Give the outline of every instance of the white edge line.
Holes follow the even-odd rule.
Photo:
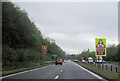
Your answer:
[[[99,79],[104,79],[102,77],[86,69],[79,65],[75,63],[75,64],[84,70],[88,72]]]
[[[59,76],[58,75],[54,78],[57,79],[58,79]]]
[[[1,77],[0,78],[1,79],[13,76],[25,73],[27,72],[36,70],[41,69],[52,65],[47,65],[49,66],[46,66],[34,69],[21,72],[9,75]]]

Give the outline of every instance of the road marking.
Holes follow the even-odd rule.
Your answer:
[[[73,64],[75,64],[84,70],[88,72],[99,79],[104,79],[106,81],[108,80],[106,80],[100,76],[86,69],[79,65],[75,63]]]
[[[33,71],[40,69],[45,68],[49,66],[51,66],[52,65],[48,65],[48,66],[46,66],[39,68],[34,69],[21,72],[9,75],[1,77],[0,78],[1,79],[13,76],[21,74],[28,72]]]
[[[59,76],[58,75],[54,78],[57,79],[58,79]]]
[[[55,81],[56,78],[57,80],[59,76],[58,75],[64,70],[60,70],[60,71],[57,75],[53,81]]]

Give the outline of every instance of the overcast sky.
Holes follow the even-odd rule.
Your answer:
[[[116,2],[70,2],[72,3],[66,2],[17,2],[18,5],[27,12],[30,19],[35,23],[39,30],[41,30],[42,34],[46,37],[49,37],[55,40],[58,45],[67,53],[72,54],[78,54],[84,50],[90,49],[90,51],[94,51],[95,49],[95,38],[100,38],[98,37],[105,38],[106,38],[106,41],[107,45],[114,44],[118,44],[118,3]]]

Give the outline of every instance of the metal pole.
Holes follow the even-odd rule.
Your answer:
[[[44,55],[44,65],[45,63],[45,53]]]
[[[99,68],[99,55],[98,57],[98,70]]]
[[[117,71],[117,66],[116,68],[116,73]]]
[[[112,70],[112,64],[111,66],[111,72]]]
[[[28,60],[28,46],[26,46],[27,56],[26,54],[27,58],[27,62]]]
[[[28,60],[28,48],[27,50],[27,62]]]
[[[106,71],[107,69],[107,64],[106,66]]]
[[[102,58],[102,70],[103,68],[103,56]]]

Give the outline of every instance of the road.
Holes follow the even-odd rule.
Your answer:
[[[8,79],[48,79],[50,80],[51,78],[51,81],[66,79],[73,80],[83,80],[85,81],[89,79],[89,81],[91,80],[92,81],[97,81],[95,80],[99,81],[103,81],[100,79],[102,78],[98,76],[93,73],[92,73],[88,71],[84,68],[75,63],[71,61],[67,61],[67,63],[63,63],[63,65],[52,65],[46,66],[42,68],[37,69],[26,72],[23,72],[23,73],[12,76],[7,77],[2,80],[4,81]]]

